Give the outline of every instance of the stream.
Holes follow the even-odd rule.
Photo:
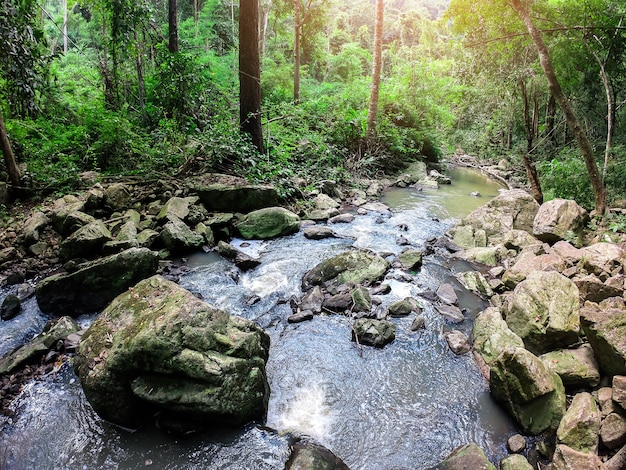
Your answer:
[[[500,186],[479,173],[468,169],[451,169],[452,185],[435,190],[393,189],[381,200],[393,210],[391,216],[374,212],[356,216],[354,223],[332,225],[333,230],[344,237],[315,241],[305,239],[302,232],[272,241],[231,242],[243,251],[262,258],[259,268],[238,274],[232,264],[213,253],[198,253],[186,258],[190,270],[181,279],[180,284],[226,312],[253,320],[268,332],[272,340],[267,370],[271,392],[266,423],[250,423],[247,427],[175,437],[153,427],[130,432],[103,421],[92,411],[69,364],[59,364],[57,372],[27,385],[13,405],[17,417],[0,421],[0,469],[282,469],[289,456],[291,436],[306,435],[328,448],[354,470],[428,469],[435,466],[456,447],[473,441],[480,445],[495,464],[507,455],[506,439],[518,431],[507,415],[490,397],[488,386],[470,354],[456,357],[448,348],[443,333],[454,328],[470,335],[474,316],[487,305],[480,298],[464,290],[454,277],[454,273],[472,269],[466,263],[429,255],[410,283],[392,268],[385,282],[392,286],[391,293],[381,297],[384,306],[411,295],[423,305],[426,328],[413,333],[410,328],[414,315],[392,320],[397,324],[396,340],[382,349],[362,347],[351,341],[351,318],[341,315],[321,315],[306,323],[287,324],[291,310],[287,301],[294,294],[299,296],[301,277],[321,260],[355,247],[397,256],[403,248],[395,243],[400,234],[420,249],[427,239],[442,235],[464,216],[496,195]],[[0,322],[0,355],[39,332],[47,320],[32,299],[24,304],[24,311],[12,321]],[[442,283],[452,283],[459,297],[459,306],[471,312],[462,324],[451,326],[418,292],[436,288]],[[80,319],[86,326],[94,317]],[[405,232],[398,227],[401,223],[409,227]],[[0,291],[0,300],[11,291]],[[483,196],[469,196],[475,190]]]

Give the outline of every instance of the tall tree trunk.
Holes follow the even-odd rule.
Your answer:
[[[376,14],[374,40],[374,49],[373,66],[371,92],[368,113],[366,134],[368,139],[374,138],[376,133],[376,129],[378,106],[380,86],[380,81],[382,62],[382,40],[383,30],[384,8],[383,0],[377,0],[376,7]]]
[[[266,0],[262,3],[261,10],[261,16],[260,39],[260,51],[261,57],[264,57],[266,51],[267,33],[268,29],[270,12],[271,12],[272,0]]]
[[[168,0],[168,23],[169,27],[168,38],[168,46],[169,52],[173,53],[177,53],[179,51],[178,36],[177,0]]]
[[[301,21],[300,0],[294,0],[294,103],[299,103],[300,99],[300,67],[301,55],[300,51],[301,37],[301,30],[302,26]]]
[[[6,130],[1,109],[0,110],[0,145],[2,152],[4,161],[11,184],[16,187],[19,187],[21,182],[21,175],[14,156]]]
[[[605,213],[607,204],[606,199],[606,190],[595,160],[593,150],[588,138],[577,117],[574,110],[562,89],[553,68],[547,47],[543,41],[540,31],[535,26],[531,19],[529,10],[522,0],[511,0],[511,4],[525,24],[538,52],[542,68],[547,79],[550,91],[563,113],[567,122],[573,133],[583,157],[593,187],[596,213],[601,216]]]
[[[136,59],[137,80],[138,86],[138,94],[139,106],[142,118],[146,122],[145,101],[145,84],[143,72],[143,62],[142,58],[143,48],[143,44],[139,42],[139,37],[137,31],[134,32],[135,42],[137,46]]]
[[[522,154],[523,160],[526,171],[527,177],[529,181],[534,199],[540,204],[542,204],[544,197],[542,191],[540,182],[536,168],[534,163],[526,152]]]
[[[258,41],[259,36],[258,15],[258,0],[240,0],[239,23],[239,70],[240,92],[240,127],[242,131],[251,135],[253,144],[263,154],[263,142],[261,120],[261,106],[260,63]]]
[[[557,142],[557,137],[555,132],[556,114],[556,102],[551,94],[550,94],[547,106],[546,113],[546,134],[554,144]]]

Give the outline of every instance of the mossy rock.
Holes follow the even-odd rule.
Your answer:
[[[259,210],[246,214],[234,225],[244,239],[269,239],[294,233],[300,229],[300,218],[292,212],[286,209],[279,207],[272,207]]]
[[[333,281],[339,284],[351,283],[365,285],[370,285],[383,278],[390,266],[388,261],[378,255],[363,251],[348,251],[323,261],[310,270],[303,278],[302,283],[303,290],[306,291],[317,285],[321,285],[330,281]]]

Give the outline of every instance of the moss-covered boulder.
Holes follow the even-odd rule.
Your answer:
[[[369,252],[361,251],[348,251],[323,261],[304,275],[302,282],[302,287],[305,291],[317,285],[321,285],[330,281],[334,281],[339,284],[344,284],[350,282],[355,284],[370,285],[383,278],[390,266],[388,261],[377,255]]]
[[[275,206],[281,201],[275,188],[270,186],[250,185],[245,183],[235,185],[216,182],[209,182],[202,176],[190,180],[190,189],[199,196],[200,200],[207,210],[212,211],[245,213],[263,208]]]
[[[79,265],[77,270],[71,273],[59,273],[42,280],[36,287],[36,297],[40,310],[45,313],[60,315],[64,314],[74,317],[84,313],[90,313],[100,311],[118,295],[141,280],[155,274],[158,268],[158,254],[146,248],[131,248],[120,253]]]
[[[292,212],[284,208],[278,207],[270,207],[251,212],[242,217],[242,218],[234,225],[244,239],[269,239],[294,233],[298,231],[300,227],[300,218]]]
[[[353,325],[352,340],[362,344],[377,347],[382,347],[391,342],[395,339],[396,326],[393,322],[385,320],[380,320],[364,318],[356,320]]]
[[[494,307],[490,307],[479,313],[475,320],[473,330],[474,348],[489,366],[500,354],[505,348],[523,348],[524,346],[522,339],[510,329],[502,317],[500,310]]]
[[[61,243],[59,254],[63,260],[68,260],[78,258],[91,258],[98,254],[105,243],[113,239],[112,235],[103,222],[98,220],[94,220],[76,231]]]
[[[160,238],[164,246],[169,250],[173,252],[185,252],[200,248],[205,242],[205,237],[200,233],[191,229],[185,222],[173,215],[170,215],[160,234]]]
[[[623,310],[616,308],[602,309],[594,304],[587,304],[581,311],[581,326],[593,349],[603,371],[609,375],[626,375],[626,315]]]
[[[349,467],[329,450],[317,444],[306,442],[298,442],[292,446],[291,454],[285,465],[285,470],[349,470]]]
[[[601,413],[593,396],[590,393],[584,392],[575,395],[571,403],[559,425],[557,432],[557,436],[558,442],[578,451],[588,453],[597,453],[599,441],[599,435],[601,420]]]
[[[540,206],[533,223],[533,234],[539,239],[546,242],[551,243],[566,239],[571,234],[579,234],[584,228],[589,219],[587,211],[578,205],[575,201],[557,198],[546,202]]]
[[[490,386],[492,395],[507,409],[516,420],[524,432],[535,435],[545,431],[552,431],[556,430],[565,412],[566,402],[565,392],[560,377],[547,369],[541,360],[530,352],[522,348],[507,348],[491,363],[490,376]]]
[[[586,343],[575,349],[566,349],[549,352],[540,356],[545,365],[552,371],[557,373],[561,378],[565,387],[578,388],[583,387],[594,388],[600,383],[600,374],[599,365],[597,360],[590,345]]]
[[[457,448],[443,461],[435,468],[438,470],[466,470],[470,469],[475,470],[496,470],[496,467],[488,460],[484,451],[475,443],[471,443]]]
[[[423,259],[423,253],[418,250],[409,249],[402,252],[398,257],[398,261],[402,268],[409,271],[415,271],[419,269],[422,265]]]
[[[269,336],[251,321],[232,316],[202,301],[186,290],[160,276],[154,276],[139,283],[113,301],[84,334],[74,361],[74,366],[83,386],[87,398],[96,412],[106,419],[123,426],[136,426],[150,419],[157,410],[170,419],[199,421],[205,425],[239,425],[265,415],[269,391],[265,369],[269,347]]]
[[[569,279],[557,272],[552,271],[546,272],[532,272],[526,280],[518,285],[503,306],[503,314],[510,329],[523,339],[526,348],[534,353],[539,354],[560,348],[570,346],[578,341],[580,328],[579,313],[579,291],[575,284]]]

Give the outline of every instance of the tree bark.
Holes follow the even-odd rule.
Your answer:
[[[606,190],[597,166],[591,144],[575,113],[574,109],[563,91],[557,78],[552,65],[548,50],[543,40],[540,32],[535,26],[531,19],[529,10],[522,0],[510,0],[510,4],[525,24],[529,34],[533,41],[538,52],[541,66],[547,79],[550,91],[561,109],[570,128],[577,142],[589,174],[594,193],[595,207],[597,215],[603,215],[606,210]]]
[[[5,164],[9,178],[9,180],[14,187],[19,187],[21,182],[21,175],[14,156],[6,130],[1,110],[0,108],[0,147],[1,147]]]
[[[301,30],[302,26],[301,21],[301,9],[300,0],[294,0],[294,103],[299,103],[300,99],[300,68],[301,54],[300,50],[301,38]]]
[[[239,25],[239,70],[240,92],[240,129],[251,136],[253,144],[263,154],[263,142],[261,120],[261,110],[260,61],[258,40],[259,36],[258,13],[258,0],[240,0]]]
[[[177,6],[177,0],[168,0],[168,23],[169,27],[168,36],[168,48],[169,52],[173,53],[177,53],[179,51],[178,36]]]
[[[546,134],[554,144],[557,142],[557,137],[555,132],[556,114],[556,102],[551,94],[549,98],[546,111]]]
[[[377,0],[376,9],[376,16],[374,38],[374,49],[373,66],[371,92],[368,113],[366,134],[368,139],[373,138],[376,133],[376,129],[378,106],[380,87],[380,80],[382,64],[382,42],[384,11],[384,5],[383,0]]]

